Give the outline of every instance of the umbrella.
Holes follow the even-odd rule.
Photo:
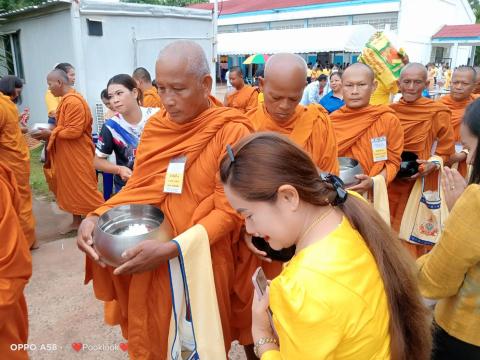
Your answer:
[[[259,54],[255,54],[250,56],[242,63],[245,64],[264,64],[268,58],[268,55]]]

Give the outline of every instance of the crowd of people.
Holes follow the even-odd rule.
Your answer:
[[[271,55],[258,79],[258,86],[247,85],[239,66],[227,71],[231,87],[222,102],[211,95],[212,81],[209,64],[201,47],[193,41],[174,41],[159,52],[154,80],[145,68],[113,76],[99,96],[109,110],[95,146],[92,140],[92,116],[86,100],[74,89],[75,71],[71,64],[61,63],[47,75],[48,90],[46,97],[50,127],[30,134],[46,142],[44,174],[60,208],[72,214],[78,248],[86,254],[85,283],[93,282],[94,296],[105,304],[105,322],[121,327],[131,359],[166,359],[171,357],[173,295],[169,260],[196,255],[183,252],[176,242],[144,241],[123,253],[123,263],[115,268],[106,264],[94,247],[93,232],[101,215],[119,204],[150,204],[162,209],[176,238],[200,227],[207,236],[210,249],[207,255],[213,274],[215,307],[220,319],[217,331],[224,336],[208,340],[220,344],[221,352],[202,345],[207,333],[197,333],[195,321],[209,322],[213,314],[191,320],[201,302],[187,305],[201,359],[225,359],[234,339],[243,345],[247,359],[480,359],[480,244],[478,240],[480,201],[480,156],[476,155],[480,131],[480,103],[474,91],[480,76],[473,67],[460,66],[451,73],[450,93],[436,100],[424,96],[431,83],[431,71],[419,63],[406,63],[396,84],[401,98],[396,102],[372,105],[377,85],[375,72],[364,63],[345,64],[344,68],[311,68],[300,56],[288,53]],[[22,134],[28,130],[21,122],[15,103],[24,84],[12,75],[0,79],[0,227],[5,237],[0,246],[0,319],[0,353],[13,360],[29,358],[25,351],[12,352],[10,345],[28,343],[28,319],[23,291],[31,274],[31,249],[35,248],[35,226],[29,182],[29,152]],[[106,201],[97,188],[96,170],[114,174],[116,194]],[[342,161],[345,157],[357,162],[361,170],[350,184],[344,182]],[[259,266],[271,282],[262,293],[255,291],[251,280]],[[180,187],[172,190],[167,184],[173,162],[182,164]],[[414,154],[415,171],[405,176],[406,157]],[[436,194],[441,200],[425,211],[423,205],[431,200],[426,194]],[[280,262],[274,254],[292,253]],[[433,319],[431,310],[426,299],[435,300]],[[421,209],[429,215],[418,218]]]

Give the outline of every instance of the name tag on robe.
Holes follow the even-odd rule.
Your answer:
[[[388,160],[387,149],[387,140],[385,136],[381,136],[383,137],[372,138],[371,141],[372,147],[373,161],[376,162]]]
[[[170,162],[167,169],[167,173],[165,179],[164,188],[164,192],[166,193],[181,194],[182,192],[184,176],[185,171],[186,157],[182,156],[184,157],[173,158]]]

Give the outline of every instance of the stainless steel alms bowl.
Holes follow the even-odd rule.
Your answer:
[[[346,187],[355,185],[359,183],[359,180],[355,178],[355,175],[363,174],[363,170],[360,164],[357,160],[351,158],[345,157],[340,157],[338,158],[340,170],[340,178],[344,183]]]
[[[32,125],[29,130],[31,132],[37,132],[42,129],[45,129],[52,130],[54,126],[52,124],[46,123],[36,123]]]
[[[161,210],[151,205],[145,205],[132,204],[115,207],[109,210],[100,217],[94,230],[94,247],[105,263],[115,267],[119,266],[124,261],[121,256],[124,251],[135,246],[142,241],[147,240],[156,240],[166,242],[172,239],[173,235],[173,229]],[[122,234],[134,225],[144,225],[148,228],[147,232],[135,235]]]

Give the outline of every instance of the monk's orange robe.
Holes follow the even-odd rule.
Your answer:
[[[302,106],[298,105],[292,118],[284,123],[278,123],[269,115],[264,104],[261,104],[246,114],[254,126],[255,131],[273,131],[287,136],[311,156],[314,162],[320,170],[338,175],[339,170],[336,141],[333,129],[327,112],[321,107],[317,105]],[[253,344],[253,339],[251,333],[251,308],[253,297],[251,279],[256,269],[261,265],[268,279],[272,279],[279,275],[282,269],[282,263],[277,261],[269,263],[261,261],[258,257],[249,250],[244,241],[242,233],[240,240],[235,247],[236,256],[235,283],[232,298],[232,304],[234,336],[243,345]]]
[[[36,239],[35,230],[35,220],[32,209],[32,195],[29,182],[30,176],[30,159],[28,146],[19,126],[18,113],[16,106],[9,98],[0,93],[0,156],[1,162],[9,168],[14,173],[21,199],[19,216],[22,229],[28,242],[30,247],[34,244]]]
[[[399,121],[393,110],[384,105],[373,106],[373,104],[365,107],[357,109],[351,109],[344,106],[330,115],[338,144],[338,156],[354,158],[360,162],[365,174],[371,177],[376,176],[386,169],[386,181],[387,185],[394,179],[399,169],[401,160],[401,154],[403,150],[403,131]],[[386,136],[387,146],[387,160],[374,162],[372,147],[372,139]]]
[[[454,140],[456,144],[461,144],[460,132],[460,128],[463,118],[464,113],[467,107],[470,103],[476,99],[475,95],[470,95],[470,97],[462,101],[456,101],[452,99],[451,95],[442,96],[438,101],[442,103],[448,107],[452,111],[451,121],[453,129],[454,135]],[[467,165],[465,160],[458,164],[458,171],[465,177],[467,174]]]
[[[122,204],[151,204],[161,208],[174,229],[175,236],[200,223],[206,228],[211,246],[211,253],[215,283],[226,349],[229,349],[232,340],[230,326],[231,311],[230,298],[234,277],[234,263],[232,242],[238,239],[242,222],[225,197],[219,175],[219,166],[227,144],[233,144],[253,131],[249,121],[235,110],[217,106],[212,102],[210,107],[191,122],[179,125],[171,120],[165,109],[152,116],[145,127],[137,153],[134,171],[126,186],[116,195],[95,211],[95,215],[100,215],[112,207]],[[111,266],[104,269],[87,259],[85,282],[92,280],[96,297],[108,303],[109,316],[114,314],[113,306],[119,306],[121,317],[116,321],[121,325],[124,336],[128,337],[128,351],[133,359],[167,359],[168,332],[171,313],[171,301],[168,268],[167,264],[162,264],[155,270],[131,275],[113,276]],[[182,194],[168,194],[163,192],[165,175],[170,160],[179,156],[187,156]]]
[[[402,99],[397,103],[389,105],[395,112],[399,119],[404,132],[404,151],[414,152],[420,160],[428,160],[433,153],[443,158],[445,163],[455,151],[453,130],[451,123],[451,113],[449,109],[441,103],[422,97],[413,103],[407,103]],[[391,225],[394,231],[399,231],[401,222],[408,199],[415,183],[415,181],[404,179],[395,179],[390,185],[388,190],[391,220]],[[438,170],[425,177],[425,183],[426,189],[438,190]],[[409,251],[416,257],[424,253],[428,248],[424,246],[416,246],[415,244],[405,243]]]
[[[152,87],[144,91],[143,96],[142,106],[146,107],[161,108],[163,107],[163,105],[160,97],[156,88],[152,86]]]
[[[226,102],[226,106],[238,109],[242,112],[245,113],[253,109],[257,106],[258,102],[258,89],[248,85],[245,85],[244,87],[231,93],[227,95]]]
[[[21,204],[22,198],[16,183],[16,177],[11,170],[0,163],[0,232],[2,236],[0,243],[0,350],[1,358],[11,360],[21,360],[28,359],[28,352],[20,350],[11,351],[10,344],[26,344],[28,339],[28,312],[23,292],[32,272],[32,266],[29,245],[22,230],[20,219]]]
[[[94,154],[94,146],[92,140],[92,116],[88,105],[81,95],[72,90],[63,97],[57,110],[56,119],[56,126],[50,137],[47,149],[47,159],[44,169],[49,187],[55,195],[59,207],[64,210],[75,215],[86,215],[101,205],[104,200],[97,188],[97,181],[93,164]]]

